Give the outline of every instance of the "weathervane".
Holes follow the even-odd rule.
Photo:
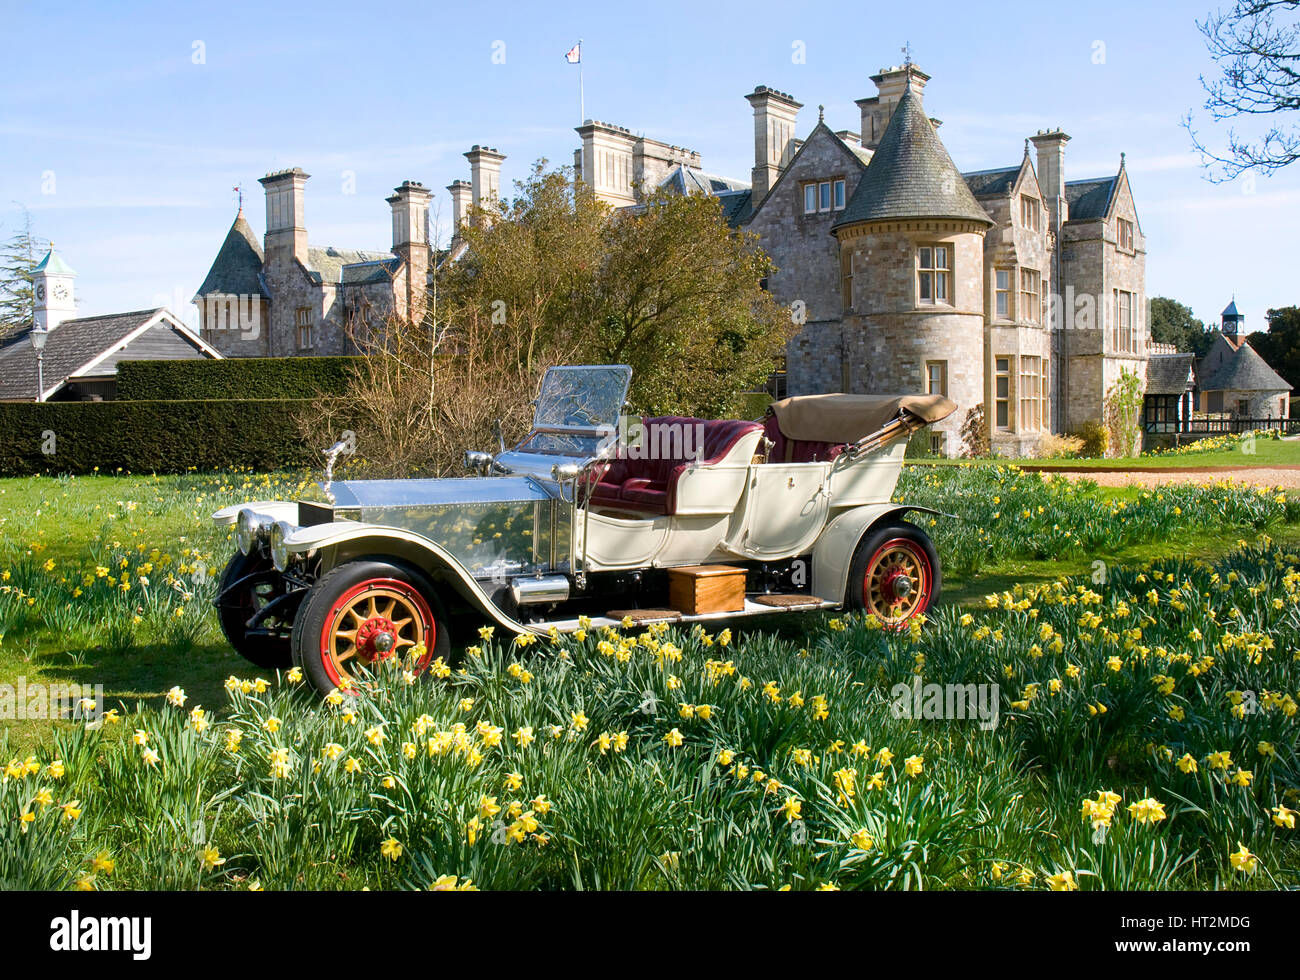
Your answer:
[[[912,51],[910,41],[906,42],[901,51],[904,55],[904,66],[909,68],[913,66],[912,55]]]
[[[236,192],[238,196],[238,203],[239,211],[242,211],[242,197],[243,189],[242,184],[236,184],[232,189],[232,191]]]

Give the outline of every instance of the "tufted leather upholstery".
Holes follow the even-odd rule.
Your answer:
[[[775,414],[769,413],[764,420],[763,425],[766,438],[771,440],[773,444],[768,454],[768,462],[778,463],[787,462],[802,463],[834,460],[846,447],[845,443],[839,443],[788,439],[781,431]]]
[[[761,430],[761,423],[736,420],[711,421],[687,417],[666,416],[643,419],[645,445],[651,458],[633,458],[624,451],[601,471],[592,492],[592,503],[666,515],[675,513],[677,479],[691,465],[717,463],[746,436]],[[698,433],[701,444],[694,443]],[[695,450],[688,457],[686,449]]]

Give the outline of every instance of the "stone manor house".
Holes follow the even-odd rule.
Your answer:
[[[932,449],[956,456],[967,410],[983,404],[995,451],[1019,455],[1034,451],[1043,433],[1068,432],[1102,417],[1105,394],[1125,368],[1146,379],[1150,349],[1145,286],[1145,243],[1122,155],[1115,175],[1066,180],[1065,149],[1070,137],[1057,128],[1029,135],[1019,163],[964,174],[954,165],[922,103],[928,75],[911,63],[872,75],[877,93],[860,99],[861,131],[832,131],[822,118],[799,139],[798,100],[762,85],[745,97],[754,111],[754,166],[749,184],[707,173],[697,152],[642,136],[620,126],[590,120],[577,129],[582,145],[574,154],[574,173],[613,207],[636,207],[653,187],[715,195],[729,224],[756,233],[777,268],[765,285],[801,326],[787,351],[782,394],[923,391],[947,394],[960,409],[932,431]],[[294,169],[265,177],[268,225],[263,249],[240,213],[195,300],[203,314],[204,337],[225,355],[271,355],[348,352],[347,325],[378,313],[418,309],[435,256],[426,230],[429,190],[408,180],[388,200],[393,212],[393,251],[374,253],[309,246],[303,213],[304,172]],[[459,228],[471,206],[498,192],[502,154],[478,145],[468,152],[472,180],[452,183],[453,227]],[[248,296],[269,328],[256,333],[230,328],[228,295]]]

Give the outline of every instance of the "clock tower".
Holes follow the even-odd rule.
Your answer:
[[[73,284],[76,273],[55,250],[51,242],[50,250],[33,271],[34,303],[34,329],[52,331],[61,323],[75,316],[75,306]]]

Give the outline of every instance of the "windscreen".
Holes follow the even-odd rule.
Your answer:
[[[576,457],[595,455],[602,444],[614,436],[630,383],[631,369],[624,365],[553,367],[546,372],[536,406],[532,435],[518,450]]]

